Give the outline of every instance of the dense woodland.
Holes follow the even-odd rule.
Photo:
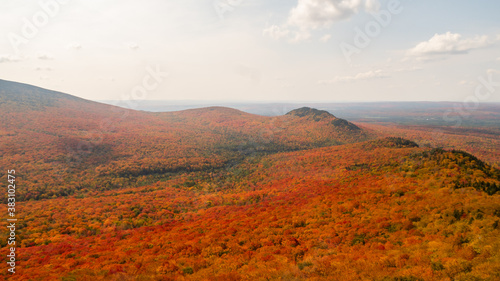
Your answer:
[[[4,113],[0,118],[0,133],[2,139],[0,167],[16,166],[21,173],[23,187],[18,194],[20,200],[37,200],[84,194],[90,191],[100,191],[144,184],[167,178],[176,173],[222,168],[248,156],[357,142],[373,138],[369,133],[361,130],[354,125],[323,111],[321,117],[313,114],[300,116],[300,110],[278,117],[266,117],[249,114],[234,109],[217,107],[168,113],[151,113],[129,110],[91,102],[59,93],[55,94],[36,87],[25,90],[26,86],[19,84],[3,87],[0,105]],[[20,95],[7,95],[6,92],[20,92]],[[46,100],[44,94],[50,97]]]
[[[3,170],[15,168],[18,172],[17,231],[18,262],[16,274],[9,276],[5,262],[0,267],[0,276],[14,280],[462,280],[500,280],[500,157],[497,150],[499,139],[490,129],[477,129],[413,126],[378,123],[352,123],[320,110],[301,108],[279,117],[265,117],[219,107],[164,113],[150,113],[116,108],[29,86],[0,81],[0,107],[4,113],[0,121],[1,150],[0,165]],[[7,252],[6,238],[0,241],[3,257]],[[2,184],[8,182],[2,174]]]

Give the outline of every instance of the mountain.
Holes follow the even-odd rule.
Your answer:
[[[0,80],[0,110],[8,113],[0,116],[0,134],[2,141],[0,167],[7,170],[9,166],[16,165],[25,181],[25,187],[17,193],[20,199],[43,199],[84,193],[94,190],[100,191],[142,185],[167,178],[176,173],[212,169],[220,169],[246,158],[284,151],[291,151],[363,141],[374,137],[371,133],[328,113],[321,118],[314,117],[315,111],[310,109],[311,113],[297,114],[301,109],[282,116],[268,117],[250,114],[230,108],[216,107],[161,113],[142,112],[89,101],[69,95],[24,84]]]

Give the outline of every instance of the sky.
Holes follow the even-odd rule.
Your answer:
[[[482,0],[286,0],[148,0],[142,1],[120,0],[1,0],[0,5],[0,79],[16,81],[63,92],[91,100],[175,100],[313,102],[386,101],[457,101],[466,103],[487,102],[500,102],[500,1]]]

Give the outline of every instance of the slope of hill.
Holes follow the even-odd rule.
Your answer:
[[[0,104],[3,109],[34,109],[32,110],[41,109],[48,107],[54,107],[62,105],[62,101],[66,100],[69,101],[76,101],[84,103],[91,102],[70,95],[48,90],[38,87],[20,83],[3,80],[0,79]]]
[[[350,130],[355,126],[344,120],[340,126],[334,123],[340,120],[331,115],[319,120],[311,120],[308,116],[298,117],[293,114],[275,117],[258,116],[232,109],[219,107],[164,113],[150,113],[124,109],[85,100],[68,95],[23,84],[1,80],[0,85],[0,110],[9,113],[0,115],[0,135],[2,139],[0,166],[4,170],[16,166],[24,185],[18,195],[20,200],[37,200],[77,194],[81,195],[92,190],[100,191],[131,186],[138,186],[168,178],[176,173],[210,169],[220,169],[246,157],[278,152],[304,149],[362,141],[373,137],[362,129]]]
[[[0,110],[7,113],[0,116],[0,168],[4,170],[15,168],[18,173],[16,238],[18,265],[13,280],[381,280],[497,280],[500,272],[500,170],[466,152],[429,148],[420,132],[376,125],[356,125],[327,112],[310,108],[299,108],[281,116],[264,117],[222,107],[213,107],[165,113],[152,113],[129,110],[84,100],[68,95],[17,83],[0,81]],[[2,256],[8,252],[7,240],[0,240]],[[0,266],[0,276],[7,278],[6,262]],[[454,136],[450,133],[445,140],[455,143],[462,135]],[[410,140],[399,137],[375,138],[387,135],[420,137]],[[485,138],[492,145],[497,141]]]
[[[11,280],[54,280],[58,279],[95,280],[122,280],[133,279],[156,280],[484,280],[500,279],[500,204],[498,192],[489,192],[480,186],[493,186],[497,191],[500,184],[500,171],[463,152],[424,148],[404,139],[390,138],[383,140],[267,155],[259,158],[248,158],[236,165],[219,171],[198,171],[176,175],[167,180],[142,187],[90,194],[85,198],[61,198],[43,201],[25,202],[19,219],[22,223],[19,237],[21,242],[19,272]],[[7,273],[3,264],[0,274]]]

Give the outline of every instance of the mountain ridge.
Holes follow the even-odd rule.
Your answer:
[[[55,102],[59,99],[63,99],[82,102],[92,102],[92,101],[61,92],[48,89],[23,83],[5,80],[0,79],[0,104],[8,102],[12,103],[15,102],[22,103],[34,106],[36,105],[49,106],[56,106]]]
[[[328,113],[321,113],[322,118],[315,120],[307,116],[300,117],[293,114],[302,110],[275,117],[261,116],[226,107],[212,107],[172,112],[153,113],[122,108],[81,99],[70,95],[20,83],[3,81],[0,85],[0,98],[9,102],[0,104],[0,109],[10,113],[0,116],[0,135],[4,135],[2,152],[5,157],[0,159],[0,168],[16,165],[26,167],[32,181],[27,183],[28,187],[19,193],[20,198],[42,199],[53,196],[64,196],[85,190],[105,190],[137,185],[164,177],[174,173],[207,169],[219,169],[241,159],[279,152],[301,150],[364,141],[374,136],[363,130],[350,130],[350,122],[342,121],[348,126],[341,126],[333,123],[341,120]],[[66,179],[49,177],[47,171],[63,174]],[[84,175],[82,180],[77,180],[75,173]],[[39,182],[45,182],[48,187],[40,188]],[[319,111],[310,109],[313,115]],[[39,150],[44,146],[44,154]]]

